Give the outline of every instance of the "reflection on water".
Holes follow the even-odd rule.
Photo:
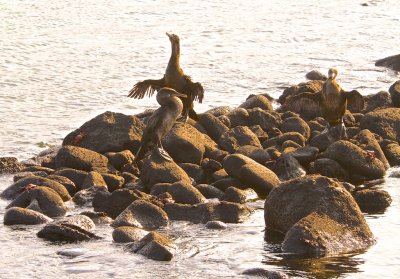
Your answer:
[[[88,0],[83,2],[69,1],[32,1],[0,0],[0,156],[16,156],[23,160],[39,152],[48,144],[59,144],[66,134],[94,116],[107,110],[131,114],[156,107],[156,99],[132,100],[125,97],[131,86],[139,80],[162,77],[169,57],[170,47],[165,31],[178,33],[181,38],[182,66],[186,73],[202,83],[206,91],[204,104],[195,104],[198,112],[221,105],[238,106],[249,94],[268,93],[277,98],[286,86],[303,81],[305,73],[315,68],[324,72],[333,65],[340,70],[338,78],[344,89],[358,89],[365,95],[388,89],[391,84],[399,78],[399,74],[373,65],[376,59],[395,54],[393,46],[398,43],[398,16],[399,4],[397,0],[367,1],[367,6],[360,5],[362,1],[323,1],[311,0],[289,1],[226,1],[177,1],[120,1]],[[0,224],[1,259],[0,278],[128,278],[237,278],[245,269],[257,267],[284,271],[298,278],[395,278],[399,272],[400,258],[394,247],[400,247],[398,234],[400,223],[398,216],[400,195],[398,186],[399,178],[387,178],[383,188],[391,194],[394,204],[381,215],[365,215],[378,243],[363,254],[315,259],[289,259],[280,252],[280,240],[270,237],[264,242],[263,201],[256,202],[257,210],[245,224],[229,225],[225,231],[207,231],[203,225],[175,221],[167,231],[178,245],[178,253],[171,263],[161,263],[147,260],[140,256],[131,254],[120,245],[112,243],[110,226],[98,226],[96,233],[104,237],[100,240],[77,244],[55,245],[39,239],[35,235],[41,226],[23,227],[6,227]],[[0,176],[0,191],[12,183],[12,176]],[[66,249],[82,249],[73,258],[58,252]],[[7,201],[0,199],[0,222],[2,222]],[[72,214],[82,210],[71,206]]]

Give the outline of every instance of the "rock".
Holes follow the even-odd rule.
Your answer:
[[[299,133],[297,132],[288,132],[278,136],[270,138],[262,143],[263,148],[266,148],[278,145],[282,145],[285,141],[290,140],[295,142],[301,146],[305,146],[306,139]]]
[[[206,131],[208,136],[215,141],[218,141],[221,136],[222,135],[230,129],[219,119],[215,116],[211,114],[207,113],[202,113],[204,114],[199,114],[199,120],[200,124],[204,127]]]
[[[328,79],[327,78],[326,75],[317,70],[313,70],[311,71],[306,74],[306,78],[309,80],[320,80],[324,81]]]
[[[52,175],[50,174],[54,173],[54,169],[46,167],[41,166],[37,166],[33,165],[35,166],[30,166],[26,167],[21,170],[23,172],[44,172],[48,175]]]
[[[281,181],[284,181],[304,176],[306,172],[297,160],[291,156],[286,154],[282,154],[276,161],[272,170],[274,171],[274,172],[278,177]]]
[[[63,141],[63,146],[72,144],[84,148],[95,151],[101,154],[108,152],[117,152],[125,150],[135,151],[139,148],[144,126],[138,118],[134,116],[121,114],[108,111],[99,115],[85,123],[79,128],[66,136]]]
[[[365,190],[355,191],[354,197],[361,210],[361,211],[371,213],[377,213],[382,212],[388,207],[389,207],[392,201],[391,197],[387,191],[379,189],[363,189]]]
[[[286,140],[288,141],[283,142],[281,147],[282,153],[288,153],[293,151],[301,147],[300,145],[295,142],[291,140]]]
[[[73,196],[72,200],[73,200],[75,204],[83,206],[89,206],[92,204],[93,200],[96,195],[98,191],[108,192],[106,188],[104,187],[99,187],[91,186],[93,187],[83,189],[79,191]]]
[[[205,184],[199,184],[195,186],[205,198],[210,199],[217,198],[215,199],[220,199],[224,194],[224,192],[219,189],[218,188],[211,185]]]
[[[142,160],[141,176],[140,177],[144,185],[145,185],[150,189],[154,184],[161,183],[174,183],[180,181],[187,184],[191,184],[191,180],[184,170],[178,166],[175,162],[171,161],[167,161],[159,156],[155,151],[152,151],[151,156],[146,158]]]
[[[54,190],[50,188],[41,186],[37,186],[30,189],[24,191],[15,198],[6,208],[17,207],[29,208],[33,206],[37,212],[38,211],[50,217],[58,217],[63,216],[67,213],[67,209],[58,193]]]
[[[243,190],[233,187],[228,187],[225,191],[224,195],[221,198],[222,201],[226,201],[230,202],[239,203],[243,204],[250,200],[254,200],[258,198],[257,194],[254,190],[250,188]]]
[[[373,111],[368,113],[361,119],[360,124],[360,129],[368,129],[372,132],[379,135],[385,139],[387,139],[399,142],[400,140],[400,108],[384,108],[386,109],[381,109]]]
[[[74,182],[68,178],[64,176],[62,176],[51,174],[53,175],[48,175],[46,178],[50,179],[59,183],[63,185],[71,196],[73,196],[77,191],[76,186]]]
[[[84,211],[80,213],[80,215],[84,215],[89,217],[96,225],[99,224],[103,225],[106,224],[111,224],[113,220],[104,212],[103,212]]]
[[[328,147],[321,157],[331,159],[336,161],[347,170],[350,174],[358,174],[370,179],[382,178],[385,174],[385,167],[379,159],[369,156],[367,152],[361,149],[361,148],[350,142],[341,140],[334,143]]]
[[[97,191],[94,197],[92,206],[93,204],[94,211],[100,212],[104,212],[113,218],[115,218],[130,205],[133,201],[140,199],[145,199],[150,200],[150,196],[146,194],[137,190],[119,189],[111,193],[103,191]]]
[[[395,166],[400,165],[400,145],[394,142],[390,142],[392,143],[387,144],[384,146],[383,147],[383,151],[387,159],[391,166]]]
[[[11,207],[5,212],[3,221],[4,225],[15,225],[19,224],[26,225],[34,225],[47,223],[52,221],[52,219],[41,213],[36,211],[24,208],[16,207]]]
[[[289,279],[290,277],[284,273],[280,271],[270,271],[263,268],[251,268],[246,270],[241,274],[246,275],[255,276],[270,279]]]
[[[268,152],[269,151],[264,150],[263,148],[250,145],[243,145],[245,146],[240,146],[236,151],[236,153],[245,155],[246,156],[261,164],[263,164],[267,161],[271,160],[271,158]]]
[[[369,130],[365,129],[364,129],[356,135],[353,139],[357,141],[360,145],[358,146],[365,150],[373,151],[375,156],[384,164],[386,170],[390,167],[389,163],[386,158],[385,155],[380,146],[374,135]]]
[[[95,171],[90,171],[92,172],[89,172],[82,184],[81,187],[82,191],[84,189],[88,189],[93,187],[96,188],[102,187],[106,189],[107,189],[107,185],[103,178],[101,174]]]
[[[54,174],[54,175],[63,176],[69,179],[75,184],[76,188],[76,190],[81,190],[81,187],[88,173],[84,171],[72,169],[70,168],[64,168],[66,169],[61,169],[56,171]]]
[[[170,131],[164,138],[162,142],[165,149],[174,160],[175,162],[180,163],[192,163],[200,165],[200,163],[206,150],[218,147],[215,142],[205,134],[200,133],[198,130],[191,126],[180,123],[176,123]]]
[[[261,144],[257,137],[248,127],[242,126],[238,126],[223,134],[219,139],[218,144],[220,148],[227,151],[231,153],[235,152],[240,146],[249,145],[257,147],[261,147]]]
[[[329,132],[325,133],[320,133],[312,137],[309,144],[311,146],[316,148],[321,152],[325,151],[330,145],[339,139],[337,136],[332,136],[332,134],[330,130]]]
[[[254,96],[249,98],[243,103],[238,107],[240,108],[249,109],[258,108],[268,111],[272,111],[273,108],[271,103],[269,99],[266,97],[262,95],[256,95]]]
[[[375,66],[377,66],[386,67],[396,71],[400,71],[400,53],[399,55],[395,55],[380,59],[375,62]]]
[[[374,238],[359,208],[350,193],[338,182],[327,177],[313,175],[287,181],[282,183],[271,191],[265,202],[264,213],[266,228],[286,234],[282,247],[284,252],[299,254],[324,255],[345,253],[367,248],[374,243]]]
[[[73,146],[63,146],[59,151],[55,158],[55,163],[57,168],[71,168],[85,171],[98,170],[107,170],[108,158],[94,151],[87,149],[79,147]]]
[[[289,117],[284,120],[280,128],[280,129],[283,133],[290,132],[297,132],[301,134],[307,141],[310,137],[310,128],[307,123],[302,119],[299,117]]]
[[[117,217],[111,225],[115,227],[126,226],[131,226],[147,230],[153,230],[158,229],[162,227],[167,227],[169,220],[167,214],[159,207],[155,205],[148,201],[142,199],[138,199],[131,204],[120,214]]]
[[[170,183],[158,183],[154,185],[153,186],[151,189],[150,194],[154,196],[159,196],[161,194],[168,192],[168,190],[171,185]]]
[[[258,195],[263,196],[267,195],[271,189],[277,186],[280,182],[278,177],[271,170],[249,158],[243,155],[239,154],[233,154],[226,157],[223,162],[223,166],[226,171],[229,175],[238,179],[246,185],[250,187],[256,191]]]
[[[196,183],[205,183],[206,177],[203,168],[198,165],[190,163],[182,163],[178,165],[187,173],[189,177],[193,178]]]
[[[134,159],[134,156],[130,150],[122,150],[124,151],[116,152],[109,152],[105,154],[104,154],[108,159],[110,164],[118,170],[122,170],[121,169],[124,165],[132,163]]]
[[[222,162],[223,159],[228,155],[229,155],[229,152],[222,150],[218,149],[214,149],[207,152],[207,150],[206,149],[205,157],[216,161],[218,162]]]
[[[344,181],[348,180],[349,176],[348,172],[337,162],[333,160],[326,158],[320,158],[313,162],[310,166],[310,173],[313,174],[319,174],[323,176],[331,177],[332,178],[336,178],[340,181]]]
[[[220,107],[216,107],[208,110],[204,113],[208,113],[213,115],[217,117],[224,115],[227,115],[231,110],[232,112],[232,108],[228,106],[218,106]]]
[[[379,93],[368,95],[363,97],[365,101],[365,107],[363,112],[366,113],[366,112],[370,112],[378,108],[385,108],[390,107],[392,106],[392,102],[391,97],[388,92],[384,91],[377,92]]]
[[[268,139],[269,137],[268,133],[263,130],[260,125],[252,125],[247,127],[256,135],[260,142],[262,142]]]
[[[22,163],[18,162],[18,159],[14,157],[0,157],[0,174],[7,173],[14,173],[22,171],[22,170],[25,166]]]
[[[47,175],[46,173],[42,172],[19,172],[13,175],[13,181],[16,182],[21,179],[30,176],[35,176],[46,177]]]
[[[129,226],[121,226],[116,228],[115,228],[112,233],[113,240],[118,243],[138,242],[136,241],[138,241],[148,234],[148,232],[144,230],[135,227]]]
[[[400,108],[400,79],[390,86],[389,91],[392,102],[392,105],[395,107]]]
[[[59,220],[54,221],[48,224],[37,233],[38,237],[46,239],[52,241],[62,241],[73,242],[78,241],[89,240],[94,238],[98,238],[93,232],[95,228],[95,225],[92,220],[88,217],[84,215],[75,215],[73,216],[69,216]]]
[[[14,199],[27,187],[29,188],[30,186],[35,185],[47,187],[53,190],[61,197],[63,201],[67,201],[71,199],[71,197],[65,187],[61,184],[53,180],[47,178],[36,176],[29,176],[19,180],[8,187],[1,193],[1,197],[7,199]]]
[[[280,126],[282,121],[281,120],[279,114],[270,111],[266,111],[259,108],[255,108],[253,109],[249,109],[248,112],[249,116],[248,120],[249,126],[259,125],[264,131],[268,131],[273,128],[276,127]]]
[[[134,243],[129,246],[132,252],[140,254],[150,259],[161,261],[170,261],[173,257],[176,252],[176,247],[173,242],[164,235],[156,232],[151,232],[144,237],[140,240]]]
[[[226,169],[221,169],[217,171],[215,171],[212,175],[212,177],[213,181],[217,181],[222,179],[229,178],[229,176],[225,170]]]
[[[224,222],[218,221],[208,221],[205,226],[206,226],[207,229],[222,230],[226,229],[227,227],[227,226]]]
[[[227,127],[231,127],[232,128],[238,126],[248,126],[249,124],[249,114],[247,110],[243,108],[236,108],[232,110],[226,115],[229,121],[230,125]]]
[[[201,203],[205,201],[205,197],[201,194],[201,192],[194,187],[189,184],[187,184],[180,182],[176,182],[171,185],[168,189],[168,191],[176,202],[179,203],[188,204],[192,204]]]
[[[113,174],[105,173],[101,173],[101,175],[105,182],[109,191],[111,192],[122,188],[125,182],[125,178],[122,176],[117,175]],[[132,179],[136,179],[136,177],[132,175],[129,177]],[[127,174],[128,176],[130,175],[128,174]]]
[[[244,183],[239,180],[239,179],[228,176],[227,178],[220,179],[212,183],[211,186],[216,187],[216,188],[221,190],[224,191],[228,188],[231,187],[242,189],[248,188]]]
[[[304,166],[308,165],[310,163],[316,159],[319,152],[318,148],[310,146],[303,146],[305,147],[300,147],[293,151],[286,154],[291,156],[297,160],[298,162]]]

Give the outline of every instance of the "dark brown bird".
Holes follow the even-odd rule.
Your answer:
[[[150,117],[144,130],[141,140],[141,145],[135,157],[134,162],[135,164],[144,158],[144,156],[151,146],[154,146],[159,155],[170,162],[172,159],[169,155],[163,148],[161,142],[162,138],[168,133],[173,126],[176,120],[182,112],[183,106],[182,102],[180,98],[186,98],[186,95],[180,93],[171,88],[164,87],[159,90],[156,98],[161,107],[154,111]]]
[[[130,91],[127,97],[132,97],[138,99],[142,99],[146,94],[150,97],[151,96],[162,87],[168,87],[186,95],[186,98],[182,98],[183,108],[183,114],[185,122],[189,117],[197,121],[198,117],[193,108],[193,101],[197,100],[202,103],[204,92],[202,85],[197,82],[195,84],[187,74],[186,76],[180,66],[180,40],[178,35],[166,33],[170,40],[172,49],[170,59],[163,78],[158,80],[153,80],[149,79],[136,83]]]
[[[328,78],[324,83],[321,91],[314,93],[305,92],[291,97],[289,101],[293,107],[300,106],[302,105],[301,98],[307,98],[319,103],[319,107],[323,118],[328,122],[327,128],[322,132],[328,132],[332,126],[340,125],[340,138],[347,138],[346,130],[343,121],[343,117],[347,108],[348,101],[352,103],[352,108],[356,111],[362,110],[364,106],[364,100],[361,94],[357,90],[348,91],[344,91],[336,81],[336,77],[338,73],[337,68],[331,68],[328,72]]]

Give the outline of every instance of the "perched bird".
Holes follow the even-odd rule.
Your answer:
[[[328,72],[328,78],[324,83],[321,91],[316,93],[304,92],[291,97],[289,101],[292,107],[301,106],[302,104],[301,98],[306,98],[318,102],[322,117],[329,123],[323,133],[328,132],[333,127],[340,124],[340,138],[347,138],[346,129],[343,122],[343,117],[347,108],[348,101],[351,105],[353,111],[359,111],[363,109],[364,105],[364,100],[361,94],[357,90],[348,91],[344,91],[336,81],[336,79],[338,72],[336,68],[331,68]]]
[[[132,97],[138,99],[142,99],[146,94],[150,97],[157,91],[164,87],[168,87],[186,95],[186,98],[182,98],[183,108],[183,115],[186,122],[189,117],[197,121],[198,117],[193,108],[193,101],[197,100],[202,103],[204,92],[202,85],[197,82],[195,84],[187,74],[186,76],[180,66],[180,40],[178,35],[166,33],[170,40],[172,49],[170,59],[163,78],[158,80],[153,80],[149,79],[136,83],[130,91],[127,97]]]
[[[169,155],[163,148],[161,142],[162,138],[168,133],[173,126],[176,120],[182,112],[183,106],[182,102],[179,98],[186,98],[186,95],[180,93],[171,88],[164,87],[159,90],[156,98],[161,107],[154,111],[150,117],[144,130],[141,140],[141,145],[135,157],[134,162],[135,164],[144,158],[144,156],[151,146],[154,146],[159,155],[170,162],[172,159]]]

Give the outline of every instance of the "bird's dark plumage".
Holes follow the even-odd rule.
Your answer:
[[[146,80],[136,83],[127,96],[132,98],[141,99],[146,96],[151,96],[163,87],[168,87],[186,95],[186,98],[181,98],[183,105],[183,115],[187,118],[188,116],[194,120],[198,120],[197,115],[193,108],[193,101],[197,99],[201,104],[204,96],[204,90],[202,86],[199,82],[194,83],[188,75],[185,75],[180,66],[180,38],[176,35],[167,33],[171,43],[171,56],[163,78],[158,80]]]
[[[165,152],[161,144],[162,139],[173,126],[176,120],[182,112],[183,106],[182,102],[179,98],[186,98],[186,95],[179,93],[173,89],[164,87],[157,91],[157,100],[160,106],[150,117],[144,130],[141,140],[141,145],[135,157],[134,162],[135,164],[141,160],[149,149],[152,146],[156,147],[157,152],[163,157],[168,160],[171,160],[170,156]]]

